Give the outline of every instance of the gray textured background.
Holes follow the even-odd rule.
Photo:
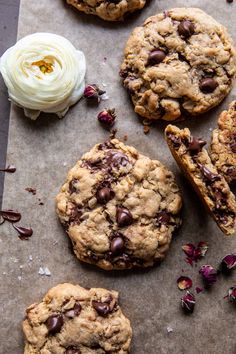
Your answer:
[[[34,235],[27,243],[19,240],[9,224],[1,226],[0,243],[1,273],[0,291],[1,299],[0,317],[1,321],[0,342],[1,354],[23,353],[23,341],[20,324],[26,307],[35,301],[39,301],[48,288],[61,282],[77,282],[84,286],[100,286],[120,290],[121,304],[126,315],[131,319],[134,331],[132,354],[236,354],[235,323],[236,309],[223,298],[228,288],[236,282],[236,276],[226,279],[221,277],[212,290],[198,295],[197,299],[196,310],[192,316],[184,316],[179,307],[179,301],[182,294],[176,287],[176,278],[183,273],[193,278],[195,286],[202,286],[197,269],[185,264],[181,245],[188,242],[208,241],[210,247],[206,259],[199,264],[209,263],[215,266],[226,253],[235,251],[236,245],[235,237],[226,239],[206,214],[192,190],[179,172],[167,148],[163,138],[164,123],[160,123],[149,135],[145,136],[119,79],[118,72],[124,45],[132,28],[141,23],[147,17],[168,7],[175,7],[177,2],[173,0],[150,1],[144,10],[131,16],[129,20],[120,24],[106,23],[96,18],[88,17],[64,6],[64,1],[36,1],[22,0],[19,24],[19,37],[35,31],[51,31],[65,36],[71,40],[75,46],[83,50],[87,58],[87,82],[106,83],[110,100],[102,103],[99,108],[88,108],[84,101],[72,108],[64,120],[59,120],[46,114],[34,123],[24,117],[22,111],[14,107],[11,113],[10,130],[8,150],[8,161],[17,165],[17,174],[5,176],[4,207],[21,210],[23,216],[21,225],[34,228]],[[183,213],[183,225],[178,235],[174,238],[169,254],[161,266],[142,271],[124,272],[107,272],[79,263],[70,250],[68,241],[56,217],[54,209],[54,198],[65,178],[67,171],[83,153],[107,136],[96,120],[97,112],[106,106],[116,107],[118,116],[118,136],[129,135],[128,143],[138,148],[150,157],[159,159],[175,172],[179,183],[183,191],[185,206]],[[235,20],[236,4],[230,5],[223,0],[207,1],[178,1],[178,6],[199,6],[231,29],[231,33],[236,41]],[[235,88],[221,106],[206,115],[181,124],[190,126],[195,135],[209,139],[211,130],[216,124],[218,114],[231,100],[236,98]],[[51,277],[43,277],[37,274],[40,266],[47,266],[51,271]],[[37,195],[33,196],[24,191],[26,187],[37,187]],[[167,326],[173,327],[173,333],[167,333]],[[42,199],[44,206],[39,206],[38,198]]]
[[[20,0],[0,0],[0,32],[1,30],[0,39],[0,56],[9,46],[13,45],[16,39],[17,31],[18,18],[19,6]],[[5,166],[6,151],[7,145],[8,132],[9,118],[10,106],[9,102],[7,98],[7,91],[4,85],[1,75],[0,76],[0,168]],[[0,206],[1,208],[2,200],[3,186],[4,178],[4,174],[0,172]]]

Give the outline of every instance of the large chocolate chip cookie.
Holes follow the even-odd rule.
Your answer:
[[[82,261],[95,264],[100,267],[107,270],[150,266],[163,259],[169,247],[173,233],[180,223],[179,213],[181,208],[181,199],[178,187],[175,182],[173,174],[159,162],[142,155],[134,148],[125,145],[116,139],[96,145],[91,151],[85,154],[69,172],[66,182],[57,197],[57,214],[64,225],[72,242],[76,256]]]

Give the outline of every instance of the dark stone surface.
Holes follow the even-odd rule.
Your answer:
[[[0,57],[9,46],[13,45],[16,39],[19,7],[20,0],[0,0],[0,29],[1,33],[0,38]],[[0,78],[0,168],[5,166],[7,143],[8,136],[9,116],[10,106],[9,102],[7,98],[7,91],[1,76]],[[4,173],[0,173],[0,208],[2,203],[2,198],[4,177]]]

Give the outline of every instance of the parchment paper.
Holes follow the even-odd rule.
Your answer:
[[[132,320],[133,331],[132,354],[236,354],[235,321],[236,309],[223,298],[228,288],[236,282],[236,276],[226,279],[221,277],[211,291],[197,295],[196,311],[190,316],[183,315],[178,303],[182,294],[177,288],[175,279],[183,273],[193,278],[195,286],[201,286],[197,268],[192,268],[185,263],[181,245],[188,242],[208,241],[210,247],[206,259],[199,263],[216,265],[225,254],[236,251],[236,237],[225,238],[203,209],[194,193],[180,173],[168,150],[163,138],[164,123],[158,124],[147,137],[143,134],[142,127],[122,86],[118,74],[124,46],[132,29],[143,22],[148,16],[172,7],[191,6],[200,7],[229,28],[236,42],[236,3],[229,5],[225,0],[179,1],[149,1],[143,11],[134,14],[124,23],[107,23],[97,18],[78,13],[64,5],[65,1],[55,0],[28,1],[22,0],[19,22],[19,38],[33,32],[42,31],[54,32],[70,39],[75,46],[84,51],[87,59],[87,83],[107,84],[106,90],[110,98],[98,107],[90,108],[82,101],[70,110],[65,119],[61,120],[46,114],[34,123],[24,117],[20,109],[13,107],[11,112],[10,131],[8,150],[8,162],[16,165],[18,171],[13,175],[7,175],[5,181],[4,208],[18,209],[23,215],[21,226],[32,226],[34,234],[28,242],[20,241],[11,226],[6,223],[1,227],[0,244],[1,270],[1,310],[0,353],[10,354],[23,352],[23,337],[21,331],[21,322],[24,316],[25,308],[32,303],[39,301],[49,288],[61,282],[79,283],[83,286],[112,288],[120,291],[120,302],[125,313]],[[54,206],[54,198],[65,178],[68,170],[80,157],[96,143],[104,140],[108,134],[97,124],[96,115],[104,107],[115,107],[118,115],[117,124],[119,138],[128,133],[128,142],[152,158],[159,159],[175,172],[184,196],[183,227],[174,239],[166,260],[160,266],[141,271],[117,272],[106,272],[89,265],[81,264],[71,252],[67,238],[55,215]],[[235,88],[226,100],[216,109],[204,116],[181,123],[180,126],[189,126],[195,135],[203,137],[209,141],[211,129],[215,127],[218,113],[227,107],[228,103],[236,97]],[[51,277],[38,275],[38,271],[41,266],[48,267],[51,272]],[[38,189],[36,197],[25,191],[26,186]],[[167,327],[173,328],[173,333],[168,333]],[[38,197],[45,204],[40,207]]]

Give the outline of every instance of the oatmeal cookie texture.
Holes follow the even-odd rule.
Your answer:
[[[149,158],[141,154],[134,148],[123,144],[117,138],[102,144],[98,144],[85,154],[69,172],[67,179],[56,199],[58,216],[65,227],[72,242],[75,254],[82,261],[95,264],[100,267],[107,270],[150,266],[163,259],[169,247],[174,230],[181,224],[179,214],[181,207],[181,197],[172,173],[158,161]]]
[[[84,12],[88,14],[96,15],[105,20],[110,21],[118,21],[123,20],[125,14],[131,13],[135,11],[144,7],[146,0],[67,0],[67,3],[73,6],[79,10]]]
[[[135,108],[135,112],[144,117],[151,119],[175,120],[183,114],[197,115],[207,111],[220,103],[229,92],[232,86],[236,71],[236,53],[232,41],[225,28],[210,16],[196,8],[176,8],[148,18],[141,27],[137,27],[131,35],[127,43],[124,54],[124,60],[121,66],[120,74],[124,84],[131,96]]]
[[[64,283],[50,289],[41,302],[31,305],[26,311],[26,317],[23,323],[23,330],[26,341],[24,354],[103,354],[107,353],[116,354],[125,354],[129,353],[130,346],[132,335],[132,331],[129,320],[124,316],[118,303],[118,292],[99,288],[84,289],[78,285]]]
[[[236,101],[233,101],[230,105],[228,110],[222,112],[219,118],[218,123],[218,129],[215,129],[212,134],[211,149],[211,158],[218,170],[225,178],[229,183],[236,183]]]
[[[218,173],[209,156],[207,150],[203,147],[206,143],[204,140],[193,137],[188,128],[182,129],[182,130],[172,125],[168,125],[165,131],[166,140],[174,158],[184,173],[191,183],[206,207],[219,227],[226,235],[230,235],[235,232],[236,224],[236,203],[234,195],[230,190],[229,186],[224,177]]]

